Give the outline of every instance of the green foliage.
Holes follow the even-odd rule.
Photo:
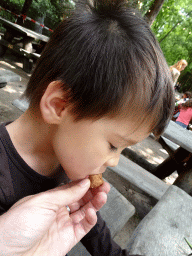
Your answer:
[[[142,14],[144,15],[149,9],[153,1],[149,0],[142,0],[144,1],[141,0],[139,1],[138,2],[139,8]]]
[[[189,64],[184,71],[183,70],[178,82],[182,83],[182,88],[185,92],[186,88],[192,88],[192,79],[190,75],[192,72],[192,5],[190,4],[191,0],[165,0],[164,4],[162,8],[152,26],[152,29],[160,43],[161,48],[164,54],[167,61],[170,66],[174,64],[178,61],[182,59],[186,59]]]
[[[4,5],[5,4],[0,4],[0,6],[4,7],[8,9],[17,14],[19,14],[21,9],[22,9],[23,3],[24,5],[24,0],[20,0],[16,1],[12,0],[5,0],[6,4]],[[2,9],[0,13],[0,16],[13,22],[15,21],[16,17],[15,15],[11,14],[6,11]],[[10,6],[11,8],[8,7]],[[3,3],[3,0],[2,1]]]
[[[33,0],[33,2],[28,13],[28,15],[32,18],[36,20],[39,18],[37,17],[44,17],[44,24],[48,27],[54,30],[61,21],[63,17],[64,16],[68,15],[70,9],[74,7],[74,4],[72,0],[39,0],[37,1]],[[44,30],[44,34],[50,35],[50,32],[48,32]],[[31,24],[31,29],[33,29],[33,24]]]
[[[0,6],[1,6],[8,9],[17,14],[19,14],[21,9],[22,9],[23,3],[24,5],[24,0],[8,0],[4,1],[6,0],[1,0]],[[2,9],[0,13],[0,16],[12,22],[15,22],[16,18],[16,16]],[[5,28],[3,27],[1,21],[0,24],[0,32],[3,33],[5,32]],[[9,8],[10,7],[12,8]]]

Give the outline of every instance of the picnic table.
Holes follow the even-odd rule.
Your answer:
[[[157,167],[153,174],[159,178],[163,179],[171,174],[177,169],[179,176],[174,184],[185,190],[188,194],[192,195],[192,185],[191,181],[192,175],[192,132],[188,130],[183,128],[171,120],[169,124],[159,141],[163,146],[170,154],[168,158]],[[170,143],[174,143],[176,145],[175,149]]]
[[[126,248],[131,255],[135,254],[150,256],[188,256],[192,254],[192,250],[188,244],[187,241],[191,244],[192,242],[192,227],[191,223],[192,215],[192,197],[190,196],[184,191],[176,186],[171,185],[159,201],[153,208],[141,221],[137,227],[134,231],[125,248]]]
[[[188,130],[183,128],[174,122],[172,121],[171,120],[167,128],[164,132],[162,136],[163,136],[168,139],[172,141],[176,144],[181,146],[183,148],[192,153],[192,132]]]
[[[2,39],[0,39],[0,57],[2,57],[5,53],[7,49],[8,49],[22,56],[23,56],[23,69],[28,73],[30,73],[33,65],[34,60],[39,58],[41,52],[38,53],[34,53],[33,51],[33,47],[32,42],[33,44],[34,40],[40,40],[41,51],[49,40],[49,37],[46,36],[35,32],[31,30],[14,23],[11,22],[1,17],[0,16],[0,21],[3,22],[3,26],[7,29]],[[20,42],[22,42],[22,46],[19,46],[16,44]],[[14,40],[17,40],[15,44]]]

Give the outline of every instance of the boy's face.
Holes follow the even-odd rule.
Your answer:
[[[81,120],[77,122],[74,122],[72,116],[68,113],[67,113],[58,127],[53,139],[53,147],[57,158],[68,176],[71,180],[75,180],[84,178],[88,175],[102,173],[104,172],[107,166],[116,166],[118,163],[121,151],[125,148],[129,146],[137,143],[145,138],[149,135],[149,125],[142,125],[140,128],[136,123],[131,120],[116,118],[111,119],[107,118],[102,118],[96,121],[86,120]]]

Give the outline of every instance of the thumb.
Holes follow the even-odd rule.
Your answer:
[[[80,181],[75,181],[70,183],[66,185],[63,185],[53,189],[39,194],[36,199],[38,204],[39,203],[42,204],[42,203],[46,203],[50,206],[51,204],[53,208],[58,207],[58,208],[62,207],[64,205],[68,205],[78,201],[79,200],[83,197],[90,187],[90,180],[86,178]]]

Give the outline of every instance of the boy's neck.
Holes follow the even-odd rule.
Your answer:
[[[54,153],[51,142],[52,140],[52,132],[54,128],[45,123],[39,114],[35,111],[31,110],[27,110],[24,114],[20,116],[17,120],[10,124],[6,126],[8,132],[11,138],[12,142],[16,149],[19,154],[24,160],[32,169],[40,174],[47,176],[55,176],[57,168],[59,164]]]

